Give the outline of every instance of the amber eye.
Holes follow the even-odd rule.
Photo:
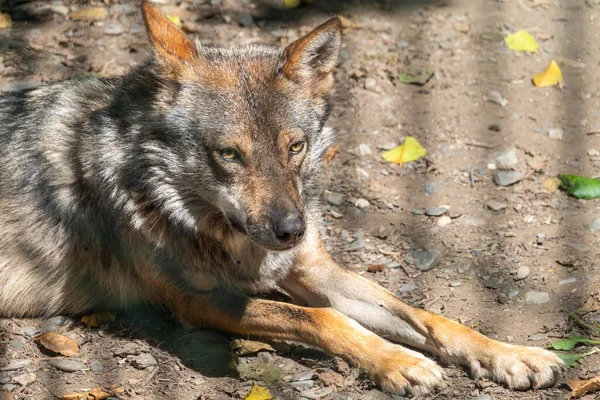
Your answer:
[[[238,153],[233,149],[223,149],[218,152],[221,157],[226,161],[234,161],[238,159]]]
[[[305,144],[305,142],[303,141],[300,141],[296,142],[290,146],[290,153],[295,155],[301,153],[304,148]]]

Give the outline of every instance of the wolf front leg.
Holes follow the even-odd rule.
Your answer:
[[[442,369],[434,362],[416,352],[388,342],[332,308],[308,308],[286,303],[251,298],[223,290],[214,291],[193,295],[171,296],[170,306],[179,318],[199,327],[214,329],[238,334],[303,343],[319,348],[331,354],[343,357],[354,364],[365,369],[376,382],[389,392],[396,394],[423,394],[432,392],[438,387],[444,385]]]
[[[282,286],[297,302],[316,307],[332,307],[385,338],[430,352],[445,362],[456,363],[470,368],[473,378],[486,377],[515,389],[524,389],[551,386],[556,382],[557,376],[564,364],[555,354],[540,348],[511,345],[493,340],[445,317],[409,306],[379,285],[340,267],[329,255],[320,241],[311,235],[307,239],[294,268]]]

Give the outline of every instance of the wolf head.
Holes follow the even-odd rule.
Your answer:
[[[152,111],[160,117],[164,138],[161,145],[171,147],[168,168],[179,171],[178,175],[185,178],[173,183],[171,189],[176,191],[181,199],[189,199],[189,210],[194,219],[203,209],[192,206],[200,201],[213,205],[224,215],[232,228],[241,232],[257,245],[270,250],[285,250],[293,247],[301,241],[306,228],[308,207],[314,198],[323,155],[333,138],[333,134],[325,125],[329,112],[327,94],[333,82],[332,74],[341,45],[342,27],[339,19],[333,18],[282,50],[266,46],[252,46],[228,49],[195,45],[186,35],[152,4],[144,1],[143,11],[147,32],[154,50],[156,71],[163,81],[164,92]]]

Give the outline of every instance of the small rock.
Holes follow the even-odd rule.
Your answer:
[[[0,385],[3,385],[9,383],[11,379],[9,375],[0,373]]]
[[[104,34],[111,36],[116,36],[120,35],[124,33],[125,29],[123,25],[119,23],[110,23],[105,26],[104,30]]]
[[[331,192],[326,190],[325,192],[324,190],[324,199],[329,203],[333,205],[337,206],[341,205],[344,199],[344,195],[340,193]]]
[[[494,176],[494,182],[499,186],[509,186],[518,182],[522,180],[523,176],[521,172],[515,171],[497,171]]]
[[[52,12],[65,16],[69,13],[69,9],[67,6],[60,4],[53,4],[50,9],[52,10]]]
[[[75,322],[72,318],[64,316],[55,316],[45,321],[41,328],[42,332],[53,332],[57,331],[59,327],[67,326],[71,325]]]
[[[528,304],[541,304],[546,303],[550,301],[550,297],[548,293],[547,292],[535,291],[530,291],[525,294],[525,302]]]
[[[139,354],[142,350],[141,346],[135,343],[132,342],[128,342],[123,345],[115,350],[113,353],[114,355],[119,356],[135,355]]]
[[[12,384],[5,384],[0,387],[0,390],[7,391],[5,392],[10,392],[14,391],[17,387],[16,385]],[[14,399],[9,399],[12,400]]]
[[[558,140],[562,140],[563,138],[563,129],[561,128],[552,128],[548,130],[548,136],[552,139]]]
[[[335,390],[331,387],[326,387],[322,388],[318,388],[302,391],[299,395],[308,399],[319,399],[328,395],[332,393]]]
[[[595,157],[600,156],[600,151],[597,150],[592,148],[587,151],[587,154],[592,157]]]
[[[517,148],[511,147],[501,151],[495,155],[494,159],[497,165],[501,168],[507,168],[518,164]]]
[[[370,175],[369,174],[365,169],[358,167],[357,166],[355,170],[358,178],[368,180],[370,179]]]
[[[90,369],[94,372],[100,372],[104,370],[104,365],[99,361],[95,360],[90,363]]]
[[[264,352],[259,352],[257,355],[258,360],[261,362],[266,364],[271,363],[274,361],[274,357],[268,352],[262,351]]]
[[[600,231],[600,216],[595,218],[594,218],[590,224],[589,229],[590,232],[593,233]]]
[[[363,143],[358,146],[357,147],[354,151],[354,152],[357,156],[362,157],[369,156],[373,154],[373,152],[369,145]]]
[[[38,334],[41,331],[36,327],[30,326],[27,326],[20,328],[19,333],[22,335],[30,336],[34,336]]]
[[[497,165],[494,163],[488,163],[486,167],[487,167],[487,169],[491,171],[493,170],[497,170]]]
[[[452,219],[448,216],[444,215],[439,218],[436,223],[438,227],[444,227],[448,225],[452,222]]]
[[[358,198],[360,199],[356,199],[354,204],[355,204],[356,207],[362,209],[366,208],[370,206],[370,202],[367,200],[363,198]]]
[[[252,15],[248,14],[244,14],[240,19],[239,21],[239,25],[243,27],[247,27],[251,26],[254,22]]]
[[[330,211],[331,216],[335,219],[339,219],[343,218],[344,215],[340,213],[333,210]]]
[[[516,280],[522,280],[528,277],[530,273],[530,268],[527,266],[521,266],[517,269],[516,274]]]
[[[423,209],[415,209],[411,210],[411,212],[413,215],[423,215],[425,214],[425,210]]]
[[[309,380],[313,378],[317,370],[313,369],[309,369],[301,372],[292,377],[292,381],[302,381]]]
[[[430,182],[426,182],[424,185],[424,189],[426,194],[430,196],[434,195],[436,193],[437,189],[436,185],[434,183]]]
[[[86,368],[85,364],[74,360],[62,359],[49,360],[49,364],[59,370],[65,372],[74,372],[79,371]]]
[[[377,144],[377,149],[382,150],[390,150],[398,146],[399,145],[395,142],[388,142],[390,143],[386,143],[378,145]]]
[[[29,365],[32,361],[31,359],[13,359],[5,366],[0,368],[0,370],[5,371],[11,371],[20,369],[24,368]]]
[[[26,386],[34,382],[35,382],[37,377],[35,373],[27,373],[13,377],[12,381],[22,386]]]
[[[375,91],[376,87],[377,87],[377,83],[375,79],[371,77],[367,77],[364,82],[364,87],[366,90],[370,90]]]
[[[507,297],[510,298],[516,297],[520,292],[519,290],[512,290],[507,293]]]
[[[451,287],[459,287],[463,284],[459,281],[452,281],[454,282],[450,282],[449,285]]]
[[[506,204],[496,200],[491,199],[493,200],[489,200],[486,204],[488,208],[494,211],[500,211],[504,209],[506,209],[507,205]]]
[[[492,289],[496,289],[500,288],[501,284],[498,280],[492,277],[487,279],[484,282],[484,287],[487,288]]]
[[[542,333],[537,333],[539,334],[532,335],[527,338],[528,341],[539,341],[547,339],[548,336],[547,335]]]
[[[507,99],[503,98],[499,91],[494,90],[489,92],[487,99],[488,101],[496,104],[499,105],[504,108],[506,107],[508,103]]]
[[[560,280],[559,283],[561,285],[571,284],[576,282],[578,280],[574,277],[570,277],[572,278],[568,278]]]
[[[433,248],[427,248],[425,249],[420,249],[413,251],[406,257],[406,261],[412,264],[420,270],[425,271],[431,270],[433,268],[439,263],[441,257],[441,253],[437,250]]]
[[[297,391],[301,391],[309,389],[313,387],[315,383],[313,380],[305,380],[301,381],[294,381],[290,382],[290,387],[291,385],[293,389]]]
[[[403,283],[398,290],[399,292],[403,293],[407,293],[416,289],[417,289],[417,287],[413,285],[407,283]]]
[[[444,207],[431,207],[426,210],[426,215],[429,216],[434,216],[432,217],[440,216],[444,214],[448,211],[448,209]]]
[[[488,394],[484,394],[476,397],[474,397],[470,400],[492,400],[492,397]]]
[[[148,353],[142,353],[136,356],[128,356],[128,358],[131,362],[134,367],[140,369],[144,369],[158,364],[157,360],[150,354]]]

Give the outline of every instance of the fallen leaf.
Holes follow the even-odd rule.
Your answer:
[[[167,15],[168,19],[176,25],[176,26],[181,27],[182,25],[182,23],[180,17],[173,15]]]
[[[296,8],[300,6],[300,0],[284,0],[284,3],[285,7],[290,8]]]
[[[569,386],[572,390],[569,395],[569,399],[581,396],[587,393],[595,392],[600,390],[600,375],[590,379],[584,380],[575,380],[567,379],[566,381]]]
[[[600,181],[589,177],[573,175],[561,175],[559,176],[561,183],[559,188],[565,191],[570,195],[579,199],[594,199],[600,197]]]
[[[105,18],[107,14],[107,9],[100,7],[95,7],[91,8],[82,9],[74,11],[69,15],[72,20],[91,21],[99,21]]]
[[[83,316],[80,321],[87,326],[94,327],[98,327],[112,323],[115,319],[115,315],[109,312],[98,312],[100,313],[95,313]]]
[[[13,23],[10,14],[6,13],[0,13],[0,29],[3,29],[12,27]]]
[[[385,266],[381,264],[371,264],[368,268],[367,272],[375,273],[382,272],[385,268]]]
[[[551,193],[555,193],[558,189],[560,185],[560,179],[555,177],[550,177],[552,178],[547,178],[542,184],[543,188],[550,192]]]
[[[516,33],[510,34],[505,38],[505,42],[509,49],[514,51],[527,52],[537,52],[539,46],[531,34],[523,30]]]
[[[273,399],[272,395],[271,394],[268,389],[269,388],[259,386],[255,383],[253,383],[253,385],[250,391],[244,398],[244,400],[269,400]]]
[[[333,145],[329,147],[329,148],[326,152],[324,157],[325,163],[329,163],[330,162],[334,159],[340,148],[340,146],[338,145]]]
[[[98,387],[97,387],[92,390],[84,393],[72,393],[66,394],[60,398],[62,400],[104,400],[110,397],[112,395],[103,391]]]
[[[570,350],[574,348],[579,344],[600,344],[600,341],[591,340],[582,336],[572,336],[572,337],[565,339],[559,341],[552,344],[552,348],[556,350]]]
[[[562,82],[562,73],[559,66],[556,61],[552,60],[546,69],[542,72],[534,76],[533,79],[534,85],[537,87],[542,87],[553,86]]]
[[[275,351],[272,346],[266,343],[256,341],[240,339],[232,340],[231,346],[232,350],[239,356],[256,353],[260,351],[268,351],[273,352]]]
[[[430,68],[423,68],[425,69],[413,70],[409,70],[404,72],[398,76],[398,80],[402,83],[407,84],[412,84],[423,85],[434,75],[435,71]]]
[[[414,161],[419,159],[427,154],[426,150],[417,140],[417,139],[411,136],[408,136],[402,145],[394,148],[385,152],[381,155],[384,160],[390,162],[396,163],[401,165],[406,162]]]
[[[45,348],[55,353],[61,354],[69,357],[76,356],[78,352],[78,347],[77,343],[73,340],[63,335],[53,332],[49,332],[34,338],[34,341],[37,342]]]
[[[593,298],[589,298],[577,311],[578,313],[583,315],[588,313],[593,312],[600,310],[600,304]]]
[[[275,365],[267,363],[259,362],[252,363],[246,363],[238,365],[237,368],[240,378],[244,380],[258,380],[266,382],[272,382],[276,381],[280,379],[283,372],[281,368]]]
[[[600,349],[595,349],[591,351],[583,354],[575,354],[559,353],[555,353],[566,365],[568,367],[573,367],[577,362],[583,358],[593,354],[598,353]]]
[[[342,24],[343,28],[350,29],[356,29],[360,28],[360,25],[352,20],[346,17],[342,16],[338,16]]]
[[[325,386],[342,386],[345,380],[345,378],[340,374],[336,372],[332,371],[327,371],[323,372],[318,375],[319,379],[323,382]]]
[[[468,33],[470,30],[470,26],[468,23],[462,22],[457,22],[454,24],[454,28],[457,32],[464,33]]]

